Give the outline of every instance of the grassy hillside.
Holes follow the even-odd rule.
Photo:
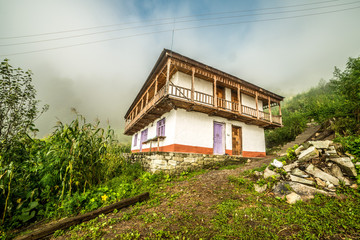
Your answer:
[[[284,144],[295,139],[295,137],[305,129],[307,123],[313,120],[320,124],[330,119],[332,123],[330,127],[336,134],[336,136],[341,137],[354,135],[357,136],[360,134],[360,58],[350,58],[345,69],[342,71],[335,67],[334,77],[327,82],[321,80],[319,84],[308,91],[297,95],[291,98],[285,100],[282,110],[283,122],[284,127],[278,129],[266,131],[266,145],[269,148]]]

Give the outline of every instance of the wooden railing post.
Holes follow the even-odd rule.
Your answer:
[[[281,108],[280,101],[278,102],[279,108],[279,113],[280,123],[282,126],[282,117]]]
[[[169,94],[169,88],[170,72],[170,67],[171,61],[170,56],[167,61],[167,66],[166,81],[166,94]]]
[[[272,122],[272,118],[271,105],[271,100],[269,96],[268,99],[268,104],[269,108],[268,106],[270,117],[270,122]]]
[[[216,92],[217,88],[216,84],[217,86],[217,80],[215,75],[214,77],[214,85],[213,83],[214,87],[213,93],[214,95],[213,94],[214,103],[214,107],[217,107],[217,90]]]
[[[195,69],[196,68],[192,67],[192,74],[191,89],[191,101],[194,102],[194,83],[195,73]]]
[[[256,110],[257,118],[258,120],[260,116],[259,115],[258,99],[258,93],[256,90],[256,99],[255,97],[256,103]]]
[[[157,93],[158,87],[158,75],[157,73],[155,80],[155,91],[154,95],[158,94]]]
[[[241,96],[240,87],[241,86],[237,85],[237,90],[238,104],[238,110],[241,115],[242,113],[242,103]]]

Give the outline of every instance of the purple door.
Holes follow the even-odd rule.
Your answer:
[[[140,152],[142,152],[142,146],[144,141],[145,143],[146,139],[147,141],[148,129],[146,129],[141,132],[140,145]]]
[[[225,154],[225,143],[223,138],[224,124],[220,123],[214,122],[214,144],[213,153],[216,154]]]

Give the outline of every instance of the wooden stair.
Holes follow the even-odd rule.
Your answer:
[[[321,127],[322,126],[318,125],[310,124],[305,130],[305,131],[297,136],[294,141],[292,141],[284,145],[281,149],[278,154],[280,156],[286,155],[286,150],[291,147],[292,147],[296,144],[299,145],[309,140]]]

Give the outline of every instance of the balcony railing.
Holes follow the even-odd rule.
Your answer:
[[[129,117],[126,121],[125,132],[146,113],[150,107],[155,105],[160,99],[166,95],[182,99],[186,101],[193,101],[196,103],[207,106],[214,107],[214,97],[211,95],[197,91],[194,91],[193,97],[191,89],[186,88],[170,84],[166,93],[166,85],[161,88],[135,116]],[[272,115],[270,119],[270,114],[244,105],[243,104],[239,110],[239,103],[226,100],[227,99],[217,98],[217,107],[225,111],[230,111],[242,115],[251,117],[256,118],[281,125],[281,116],[276,116]]]

